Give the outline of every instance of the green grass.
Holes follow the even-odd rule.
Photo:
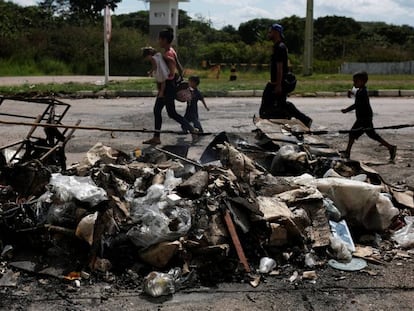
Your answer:
[[[155,91],[155,84],[152,79],[141,79],[133,79],[126,81],[112,81],[106,86],[98,86],[94,84],[69,83],[61,84],[43,84],[33,85],[25,84],[18,86],[0,86],[0,94],[5,95],[28,94],[46,95],[55,94],[71,94],[81,91],[89,91],[96,92],[104,90],[113,91]],[[215,72],[204,70],[188,70],[186,76],[197,74],[201,79],[200,89],[205,92],[225,92],[235,90],[262,90],[269,79],[269,75],[267,71],[243,71],[237,72],[237,81],[229,81],[230,72],[226,71],[222,71],[218,80]],[[330,91],[331,92],[338,92],[345,91],[352,87],[352,76],[340,74],[315,74],[311,76],[306,76],[297,75],[298,81],[297,87],[294,93],[299,94]],[[373,90],[398,89],[404,90],[409,89],[414,89],[414,75],[371,75],[368,84],[369,89]]]
[[[28,58],[25,61],[9,59],[0,59],[0,76],[19,76],[42,75],[66,75],[70,74],[70,70],[67,65],[62,62],[52,59],[45,58],[38,62]]]

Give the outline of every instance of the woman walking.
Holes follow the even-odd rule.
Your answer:
[[[176,112],[175,104],[176,74],[178,67],[182,68],[178,60],[177,53],[171,46],[174,38],[173,29],[171,28],[167,28],[159,33],[158,41],[161,48],[164,49],[163,57],[167,63],[170,73],[166,81],[164,96],[157,96],[153,112],[154,114],[155,132],[152,138],[143,142],[145,144],[149,144],[154,145],[161,144],[160,136],[160,132],[162,125],[162,111],[165,105],[169,117],[179,123],[185,132],[189,132],[196,136],[198,132],[185,118]]]

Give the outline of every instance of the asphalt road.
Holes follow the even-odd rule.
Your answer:
[[[317,270],[318,278],[315,284],[306,282],[292,283],[288,281],[290,274],[282,272],[281,276],[269,277],[256,289],[247,284],[223,284],[217,287],[191,289],[177,293],[172,296],[153,300],[145,298],[139,292],[119,288],[114,284],[83,284],[80,290],[72,293],[58,289],[66,287],[59,280],[54,291],[50,291],[51,281],[44,285],[33,281],[6,295],[0,291],[0,309],[19,310],[139,310],[344,310],[411,310],[414,303],[413,271],[414,265],[413,259],[401,258],[384,265],[370,265],[364,272],[341,272],[328,267]],[[148,129],[153,127],[152,107],[155,98],[121,98],[117,99],[92,99],[62,100],[72,106],[62,122],[72,126],[79,118],[84,126]],[[385,139],[397,144],[399,149],[395,165],[385,161],[388,156],[386,149],[364,136],[356,143],[352,158],[373,164],[385,179],[391,182],[414,182],[412,165],[414,144],[413,138],[414,127],[398,130],[387,130],[379,132]],[[201,122],[206,132],[217,133],[223,131],[238,133],[242,136],[254,129],[252,117],[259,112],[260,98],[207,98],[209,113],[200,105],[199,109]],[[313,129],[329,129],[335,133],[321,137],[327,142],[340,150],[346,147],[347,137],[336,133],[340,129],[349,129],[354,121],[354,113],[343,114],[339,111],[353,102],[346,98],[291,98],[297,107],[314,118]],[[142,141],[149,138],[150,134],[107,132],[78,130],[67,146],[68,163],[79,161],[88,149],[98,142],[129,152],[136,147],[143,147]],[[379,126],[413,123],[414,107],[412,98],[372,98],[372,105],[375,112],[374,125]],[[0,146],[23,138],[28,131],[29,127],[1,125]],[[4,103],[0,107],[0,112],[37,115],[38,111],[33,105]],[[191,136],[163,134],[161,138],[164,144],[191,143]],[[168,118],[165,111],[163,130],[180,130],[178,124]],[[205,136],[196,144],[201,147],[209,142],[214,136]],[[185,108],[185,104],[177,104],[177,109],[182,112]],[[10,119],[0,115],[0,120]]]
[[[139,98],[91,99],[63,99],[62,101],[71,105],[70,109],[63,120],[63,124],[74,125],[77,120],[81,120],[81,125],[103,127],[131,129],[153,129],[153,117],[152,110],[154,98]],[[355,144],[353,149],[352,158],[371,163],[376,165],[376,169],[385,174],[384,178],[397,182],[414,175],[411,166],[414,143],[412,139],[414,127],[397,130],[383,130],[379,132],[385,139],[398,145],[396,165],[388,165],[387,161],[388,153],[386,149],[380,146],[366,136],[361,137]],[[201,122],[205,132],[217,133],[223,131],[242,134],[251,132],[255,128],[252,121],[254,114],[258,115],[258,111],[260,104],[260,98],[206,98],[210,111],[206,111],[203,106],[199,103],[199,113]],[[347,98],[304,98],[294,97],[289,99],[301,110],[313,118],[312,129],[317,130],[330,130],[333,134],[321,136],[321,138],[339,150],[346,148],[347,136],[335,132],[350,129],[355,119],[354,113],[342,114],[340,109],[352,104],[352,100]],[[107,132],[78,130],[67,146],[68,164],[79,161],[84,155],[95,143],[100,142],[118,149],[128,152],[136,148],[143,148],[142,142],[152,134],[142,133],[135,133]],[[374,112],[374,125],[378,127],[402,124],[414,124],[414,110],[413,99],[408,97],[392,98],[371,97],[371,102]],[[8,102],[4,102],[0,107],[0,112],[20,114],[27,114],[35,116],[44,108],[37,105]],[[4,133],[0,138],[0,146],[22,139],[30,128],[21,126],[0,125]],[[161,138],[163,144],[191,143],[191,136],[163,134]],[[164,109],[163,116],[163,130],[180,131],[180,126],[169,117]],[[214,136],[205,136],[196,144],[200,147],[207,144]],[[185,103],[176,103],[177,111],[184,113]],[[199,153],[190,154],[196,161]],[[0,120],[11,119],[1,115]],[[39,136],[45,135],[40,132]]]

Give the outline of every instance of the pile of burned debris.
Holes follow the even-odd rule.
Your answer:
[[[413,193],[409,189],[387,185],[376,172],[358,162],[341,159],[337,152],[306,133],[306,129],[298,122],[283,120],[256,120],[257,132],[248,137],[225,133],[218,134],[207,147],[198,161],[188,160],[185,152],[178,152],[176,146],[145,149],[130,155],[98,143],[86,155],[84,161],[65,169],[47,165],[35,159],[25,162],[9,163],[1,168],[0,217],[0,235],[2,267],[0,286],[16,286],[20,270],[71,281],[79,287],[83,279],[112,281],[125,272],[138,283],[144,292],[152,296],[169,295],[181,287],[215,282],[248,280],[255,287],[269,274],[290,273],[292,282],[297,279],[316,280],[318,269],[326,265],[345,270],[362,270],[368,262],[375,264],[394,259],[397,247],[409,248],[414,246],[414,231],[412,227]]]

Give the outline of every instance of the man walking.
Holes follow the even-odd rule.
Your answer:
[[[287,101],[288,92],[283,86],[283,82],[288,72],[288,49],[284,42],[283,27],[279,24],[275,23],[269,27],[268,38],[270,40],[274,43],[270,66],[270,82],[267,84],[263,93],[261,106],[259,110],[259,114],[261,118],[270,119],[289,119],[293,117],[299,120],[307,126],[310,127],[313,120],[298,110],[292,103]]]

